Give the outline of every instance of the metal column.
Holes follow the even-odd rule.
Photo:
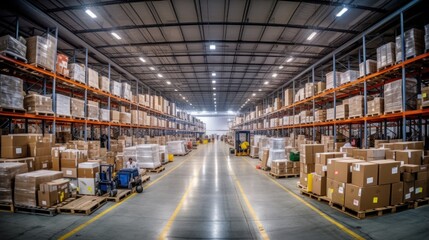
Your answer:
[[[403,12],[401,12],[400,15],[400,20],[401,36],[401,40],[402,58],[402,62],[405,62],[405,57],[406,51],[405,47],[404,30],[404,23]],[[402,69],[402,111],[406,111],[406,79],[405,66],[403,66]],[[402,119],[402,141],[406,141],[406,116],[404,115]]]
[[[362,37],[363,51],[364,75],[365,77],[367,73],[366,64],[366,39],[364,34]],[[365,149],[369,147],[368,144],[368,136],[367,121],[365,118],[364,123],[364,135],[363,133],[364,141],[364,146],[363,146]],[[364,117],[368,116],[367,115],[367,82],[365,79],[364,84]]]

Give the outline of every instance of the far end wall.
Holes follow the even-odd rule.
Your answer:
[[[231,117],[223,116],[211,116],[209,117],[196,117],[199,119],[205,123],[206,123],[206,134],[209,135],[214,134],[221,135],[225,135],[228,131],[229,130],[228,125],[228,119],[231,119]]]

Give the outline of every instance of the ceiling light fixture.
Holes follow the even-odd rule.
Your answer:
[[[213,89],[214,90],[216,90],[215,86]]]
[[[144,63],[146,63],[146,60],[144,58],[141,57],[139,58],[141,62],[142,61]]]
[[[280,68],[278,69],[283,69],[285,67],[282,65],[278,67]]]
[[[292,57],[288,58],[287,61],[288,63],[292,61],[293,61],[294,58]]]
[[[341,17],[344,13],[348,11],[348,8],[344,7],[340,10],[341,11],[337,13],[336,16],[337,17]]]
[[[310,41],[311,40],[316,36],[317,32],[312,32],[307,39],[308,40]]]
[[[211,74],[213,77],[217,75],[216,74],[215,72],[211,72],[213,73]]]
[[[215,50],[216,49],[216,45],[212,44],[209,46],[210,50]]]
[[[186,97],[183,97],[183,100],[186,100]]]
[[[253,93],[252,96],[256,96],[256,93]]]
[[[149,67],[150,70],[154,71],[156,69],[153,67]]]
[[[169,81],[165,82],[169,85],[172,83]]]
[[[190,106],[192,106],[192,103],[190,103]]]
[[[121,40],[121,38],[117,33],[113,32],[111,33],[116,39]]]
[[[262,89],[258,89],[258,91],[262,91]]]
[[[214,80],[211,82],[214,84],[217,82]]]
[[[216,93],[213,93],[214,96],[216,96]]]
[[[173,90],[177,92],[179,90],[175,89]]]
[[[278,74],[276,73],[275,73],[271,75],[273,76],[271,77],[276,78]]]
[[[97,16],[89,9],[88,8],[85,12],[92,18],[97,18]]]
[[[163,75],[159,73],[156,75],[160,78],[164,77],[163,76]]]
[[[264,84],[266,85],[270,82],[267,81],[265,81]]]

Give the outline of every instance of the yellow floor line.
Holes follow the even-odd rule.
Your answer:
[[[331,223],[336,226],[344,232],[356,239],[362,240],[366,239],[356,233],[337,221],[320,210],[311,204],[304,200],[299,196],[273,179],[266,174],[261,174],[263,175],[276,185],[293,196],[295,198],[308,207],[317,213]],[[241,158],[243,159],[252,166],[254,165],[250,162],[250,161],[243,157]]]
[[[60,237],[59,239],[62,240],[69,238],[89,225],[102,217],[111,211],[130,199],[138,195],[134,192],[131,196],[126,199],[125,199],[121,202],[116,204],[101,212],[101,213],[82,224],[78,226],[69,232]],[[153,185],[168,175],[189,160],[191,158],[188,158],[170,170],[168,171],[163,175],[152,182],[143,187],[146,189]]]

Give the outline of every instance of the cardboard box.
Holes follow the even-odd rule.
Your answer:
[[[404,186],[403,182],[399,182],[395,183],[392,183],[391,185],[390,204],[392,206],[402,203],[403,203],[404,193]]]
[[[361,160],[336,160],[334,164],[334,180],[345,183],[351,183],[352,179],[352,164],[355,163],[364,162]]]
[[[324,152],[324,145],[322,144],[302,144],[300,147],[300,161],[307,164],[314,164],[315,162],[315,158],[317,153],[321,153]]]
[[[13,196],[15,177],[19,174],[28,172],[27,164],[23,163],[9,162],[5,162],[7,163],[0,163],[0,202],[7,203],[13,203]]]
[[[335,180],[328,178],[327,177],[326,186],[326,195],[328,199],[332,200],[332,196],[334,191],[335,181]]]
[[[373,161],[373,162],[378,164],[379,168],[378,179],[378,184],[380,185],[385,184],[389,184],[397,182],[401,181],[400,180],[400,163],[392,160],[376,160],[378,161]]]
[[[79,163],[78,168],[78,177],[81,178],[96,178],[100,170],[100,166],[98,162],[82,162],[84,163]]]
[[[352,184],[361,187],[374,186],[378,184],[378,166],[376,163],[368,162],[364,162],[360,163],[353,163],[352,166]]]
[[[315,171],[315,164],[306,164],[301,162],[300,165],[301,172],[306,173],[306,174],[311,173]]]
[[[322,176],[317,174],[313,174],[312,183],[313,183],[312,190],[313,193],[318,195],[321,196],[325,196],[326,194],[326,185],[327,181],[325,176]]]
[[[408,202],[416,200],[415,199],[415,194],[414,181],[409,181],[411,182],[403,182],[404,188],[403,192],[404,194],[404,202]]]
[[[403,172],[402,175],[402,179],[400,180],[407,182],[415,181],[416,179],[415,173]]]
[[[332,202],[339,204],[343,206],[344,206],[345,200],[346,187],[346,183],[341,182],[334,180],[333,181],[332,185],[333,187],[332,198]]]
[[[67,179],[62,178],[64,179],[58,179],[45,183],[40,184],[40,189],[38,192],[38,204],[39,206],[48,207],[58,204],[62,202],[69,197],[70,192],[69,191],[69,185],[70,181],[71,180]]]
[[[428,186],[427,180],[417,180],[413,183],[415,183],[415,199],[419,199],[424,198],[427,196],[427,184]]]
[[[319,175],[325,177],[327,176],[327,165],[317,164],[315,164],[315,172]]]
[[[28,157],[26,158],[7,159],[0,159],[0,163],[25,163],[27,166],[28,172],[34,171],[35,169],[35,158],[33,157]]]
[[[79,194],[90,195],[95,195],[97,189],[96,186],[96,179],[92,178],[78,178]]]
[[[377,208],[387,206],[390,204],[390,184],[383,185],[377,186],[361,187],[351,184],[347,184],[346,189],[345,206],[350,209],[357,211],[363,211]]]
[[[72,168],[62,167],[62,172],[64,177],[71,178],[77,178],[78,176],[77,168],[76,167]]]
[[[307,187],[308,185],[308,174],[301,172],[300,175],[300,185],[303,187]]]
[[[419,165],[422,163],[422,159],[423,153],[421,150],[397,150],[396,153],[395,160],[400,162],[403,164],[414,164]]]
[[[404,172],[411,173],[416,173],[420,171],[420,165],[410,164],[402,164],[401,166],[404,170]]]
[[[345,153],[341,152],[324,152],[322,153],[316,153],[316,164],[318,164],[327,165],[328,159],[331,158],[336,158],[347,157]]]

